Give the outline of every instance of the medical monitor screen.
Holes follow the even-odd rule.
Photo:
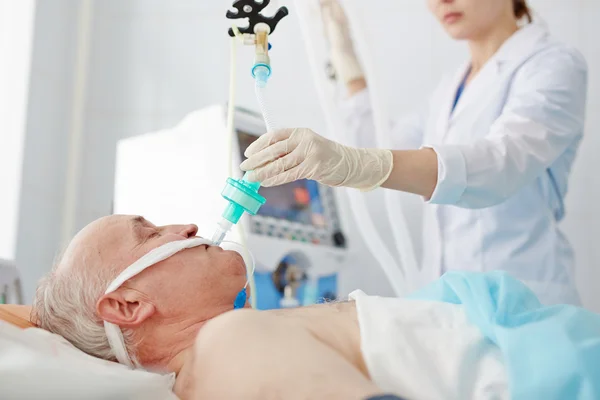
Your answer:
[[[327,223],[321,197],[320,198],[319,189],[317,182],[309,180],[302,180],[275,187],[261,187],[259,193],[266,198],[266,202],[259,210],[258,215],[275,218],[308,225],[312,225],[318,228],[325,228]],[[238,136],[241,160],[245,160],[244,153],[248,146],[259,137],[239,130],[237,132]]]

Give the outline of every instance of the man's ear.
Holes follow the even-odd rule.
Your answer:
[[[127,328],[137,327],[154,314],[156,310],[154,305],[140,298],[139,292],[125,288],[121,288],[115,292],[103,295],[98,301],[96,305],[96,310],[101,319],[119,326]]]

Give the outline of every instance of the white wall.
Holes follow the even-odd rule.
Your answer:
[[[17,2],[9,0],[0,0],[0,258],[11,259],[15,257],[22,159],[26,117],[25,117],[29,75],[34,7],[34,0],[24,0]]]
[[[226,100],[228,51],[227,24],[224,14],[231,1],[177,0],[95,0],[88,77],[82,162],[75,225],[80,228],[90,221],[111,211],[116,140],[173,125],[190,111]],[[24,192],[20,221],[18,263],[29,271],[26,295],[31,295],[34,282],[50,265],[57,248],[61,221],[59,208],[64,191],[64,163],[70,96],[75,24],[74,1],[38,2],[44,7],[37,13],[32,96],[34,101],[30,108],[24,182],[29,189]],[[600,108],[600,82],[595,73],[600,70],[600,48],[595,40],[600,34],[596,21],[600,15],[600,3],[596,0],[532,0],[532,4],[543,16],[557,35],[579,47],[587,57],[590,67],[590,96],[587,134],[575,170],[568,200],[569,214],[565,227],[578,250],[579,270],[578,276],[586,303],[600,311],[600,296],[594,292],[595,283],[600,281],[600,271],[595,267],[595,260],[600,260],[600,249],[589,242],[598,235],[600,194],[594,150],[599,148],[600,115],[592,111]],[[396,29],[395,52],[385,52],[381,57],[392,57],[399,66],[396,83],[401,84],[404,96],[395,98],[399,108],[404,109],[424,100],[426,92],[433,88],[440,73],[466,53],[460,45],[451,43],[427,16],[423,1],[376,0],[368,3],[383,15],[389,15],[393,9],[400,8],[397,23],[385,26],[378,21],[372,26],[388,33],[390,26]],[[272,84],[282,102],[276,103],[274,112],[283,124],[308,126],[321,131],[324,124],[307,69],[303,44],[291,1],[273,2],[289,5],[293,15],[282,23],[274,37],[272,56],[275,72]],[[369,268],[372,261],[366,256],[360,262],[362,268],[344,277],[344,289],[359,285],[371,292],[389,293],[389,287],[378,269]],[[251,80],[240,70],[239,105],[256,109]],[[245,48],[238,65],[247,67],[251,61],[251,51]],[[29,239],[38,241],[41,250],[30,255]],[[61,171],[39,171],[47,165],[55,165]],[[45,68],[50,79],[42,79]]]
[[[31,301],[38,279],[50,269],[60,246],[66,174],[69,125],[72,107],[71,103],[72,83],[75,50],[78,3],[71,0],[37,1],[35,13],[27,115],[26,134],[24,146],[16,254],[16,262],[23,280],[25,300]]]

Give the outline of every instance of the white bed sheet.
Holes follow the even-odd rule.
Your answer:
[[[4,400],[51,399],[106,399],[173,400],[178,398],[173,394],[174,375],[161,375],[143,371],[134,371],[118,364],[98,359],[81,352],[61,337],[37,328],[22,330],[0,320],[0,397]]]
[[[361,335],[361,349],[372,380],[383,390],[411,400],[501,400],[510,398],[507,378],[502,355],[498,347],[484,337],[479,329],[469,322],[462,306],[437,302],[368,296],[359,290],[349,295],[356,303]]]

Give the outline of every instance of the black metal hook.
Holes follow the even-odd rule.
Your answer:
[[[226,18],[231,19],[236,19],[247,18],[249,22],[248,26],[243,28],[238,28],[241,34],[254,34],[254,27],[260,23],[266,23],[270,28],[270,34],[272,34],[280,21],[289,14],[287,7],[281,7],[273,17],[266,17],[259,13],[270,4],[270,0],[235,0],[232,6],[236,11],[227,10]],[[231,27],[229,30],[229,36],[233,37],[236,35]]]

